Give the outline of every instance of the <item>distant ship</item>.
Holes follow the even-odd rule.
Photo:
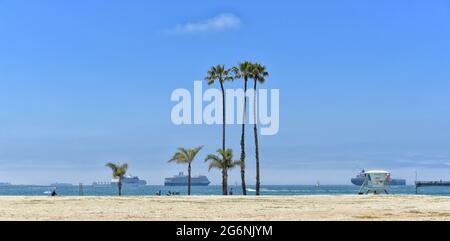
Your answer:
[[[94,182],[92,184],[93,187],[110,187],[112,186],[111,182],[107,182],[98,181]]]
[[[123,186],[135,186],[140,187],[138,186],[143,186],[147,185],[147,182],[144,180],[139,179],[139,177],[130,175],[128,175],[123,177],[122,182]],[[116,186],[119,180],[117,179],[112,179],[111,182],[112,185]]]
[[[179,174],[172,177],[166,178],[165,179],[164,185],[167,186],[187,186],[188,184],[188,176],[183,174],[183,172],[180,172]],[[191,177],[191,186],[207,186],[211,183],[210,182],[206,176],[200,175],[199,176]]]
[[[356,177],[351,179],[351,183],[355,185],[360,186],[364,183],[365,177],[365,170],[363,169]],[[404,179],[393,179],[389,178],[388,180],[388,184],[392,186],[402,186],[406,185],[406,180]]]
[[[124,176],[122,180],[122,184],[123,186],[127,186],[138,187],[147,185],[147,182],[144,180],[139,179],[139,177],[130,175],[126,175],[128,176]],[[94,187],[106,187],[117,186],[119,180],[117,179],[113,179],[109,182],[93,182],[92,185]]]
[[[70,187],[74,185],[70,183],[59,183],[58,182],[50,184],[50,186],[55,187]]]

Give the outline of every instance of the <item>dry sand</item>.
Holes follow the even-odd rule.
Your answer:
[[[358,196],[344,195],[346,196],[312,196],[254,197],[230,196],[226,197],[218,196],[168,197],[164,196],[158,197],[37,197],[6,196],[0,197],[0,220],[180,220],[184,221],[189,220],[450,220],[450,197],[401,195]]]

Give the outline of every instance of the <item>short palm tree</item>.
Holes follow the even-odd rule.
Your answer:
[[[242,78],[244,81],[244,103],[242,119],[242,128],[240,146],[241,144],[241,154],[240,158],[241,172],[241,182],[243,195],[247,195],[245,176],[245,122],[246,118],[247,100],[247,84],[249,79],[252,78],[252,72],[253,64],[248,61],[244,61],[246,62],[239,63],[237,69],[238,70],[235,78]]]
[[[126,163],[122,164],[117,164],[110,162],[105,165],[108,167],[112,170],[112,174],[113,178],[118,179],[118,195],[121,196],[122,194],[122,180],[126,173],[128,168],[128,164]]]
[[[225,142],[226,138],[226,122],[225,95],[224,82],[233,80],[233,76],[232,73],[233,69],[226,69],[224,65],[217,65],[211,67],[206,76],[205,79],[207,81],[208,85],[211,85],[218,81],[220,85],[222,94],[222,115],[223,119],[222,128],[222,149],[224,149],[225,151],[226,146]]]
[[[259,153],[258,132],[257,128],[256,103],[256,97],[257,83],[259,83],[263,84],[268,76],[270,74],[266,71],[266,67],[261,65],[262,64],[255,63],[252,69],[252,77],[254,81],[254,87],[253,85],[254,93],[254,97],[253,95],[254,100],[253,103],[254,125],[254,132],[255,148],[256,170],[256,195],[260,195],[260,166]]]
[[[193,148],[184,149],[186,148],[178,148],[176,152],[173,156],[169,161],[170,162],[174,162],[178,164],[188,164],[188,195],[191,195],[191,165],[196,156],[203,147],[204,146],[199,146],[201,147]]]
[[[228,171],[237,166],[240,165],[240,161],[234,161],[233,158],[233,153],[231,149],[225,149],[227,150],[220,149],[216,151],[219,155],[210,154],[206,157],[205,162],[206,162],[210,161],[209,166],[209,170],[216,168],[222,170],[222,183],[223,195],[228,195]]]

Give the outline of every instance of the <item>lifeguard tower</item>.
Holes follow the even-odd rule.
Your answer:
[[[376,194],[388,194],[389,182],[390,178],[390,173],[386,171],[382,170],[372,170],[364,173],[365,177],[365,179],[359,190],[358,194],[367,194],[371,193]]]

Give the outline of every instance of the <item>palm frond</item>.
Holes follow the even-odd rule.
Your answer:
[[[206,158],[205,157],[205,162],[212,161],[220,161],[221,159],[216,155],[212,154],[208,154]]]
[[[256,82],[263,83],[266,81],[266,77],[270,76],[269,75],[268,70],[267,72],[266,67],[258,63],[256,63],[253,68],[252,71],[252,77]]]
[[[188,153],[189,153],[189,156],[191,160],[193,160],[203,147],[204,146],[198,146],[200,147],[190,149]]]
[[[128,163],[124,163],[120,168],[121,169],[125,172],[128,170]]]
[[[113,178],[120,178],[124,176],[125,176],[126,173],[128,168],[128,164],[126,163],[125,163],[121,165],[110,162],[105,165],[108,167],[112,170],[112,174]]]
[[[219,161],[211,161],[209,164],[208,168],[209,172],[210,170],[215,168],[218,169],[224,169],[224,168],[221,162]]]
[[[179,151],[182,155],[183,156],[184,156],[185,161],[188,161],[189,159],[189,150],[188,150],[184,148],[178,148],[178,153]]]
[[[113,171],[117,170],[118,168],[119,167],[115,164],[111,162],[110,162],[106,164],[106,167],[108,167]]]
[[[208,85],[210,85],[214,84],[214,82],[218,81],[222,83],[226,81],[231,81],[234,79],[234,75],[231,75],[230,70],[225,68],[225,65],[221,64],[223,65],[218,64],[220,65],[213,66],[207,71],[207,75],[204,79],[207,81]]]
[[[177,164],[181,164],[192,163],[195,158],[200,151],[203,147],[204,146],[200,146],[196,148],[178,148],[177,151],[169,161],[170,162],[176,162]]]
[[[223,170],[227,170],[232,168],[238,165],[240,165],[241,161],[233,161],[233,153],[232,149],[228,149],[224,150],[220,149],[216,152],[220,155],[210,154],[205,158],[205,162],[210,161],[209,168],[210,171],[213,168],[221,169]]]

